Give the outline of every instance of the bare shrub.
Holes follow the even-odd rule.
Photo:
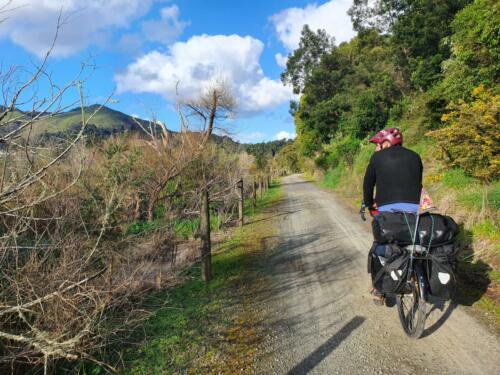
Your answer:
[[[146,126],[138,121],[143,133],[118,136],[93,144],[85,137],[85,129],[102,106],[89,113],[85,108],[84,81],[94,67],[85,64],[74,80],[64,85],[54,83],[47,68],[50,51],[40,65],[31,72],[15,67],[0,72],[2,99],[0,116],[0,369],[22,372],[30,368],[41,368],[46,374],[57,361],[89,360],[113,370],[113,366],[101,362],[101,353],[123,338],[122,333],[132,331],[147,314],[139,307],[149,288],[156,266],[168,263],[175,268],[178,243],[176,223],[186,219],[194,224],[199,216],[199,191],[210,189],[214,208],[224,220],[230,218],[234,206],[234,184],[247,171],[239,157],[212,145],[210,139],[219,122],[231,115],[235,104],[224,85],[212,86],[196,100],[179,104],[182,132],[172,133],[162,124],[152,121]],[[78,130],[72,138],[57,140],[43,136],[53,118],[76,105],[80,107],[81,118]],[[78,92],[79,103],[67,102],[63,97],[72,90]],[[190,131],[190,121],[203,124],[199,131]],[[41,86],[50,88],[45,96],[38,91]],[[132,230],[135,224],[141,226],[137,233]],[[148,242],[141,238],[147,232]]]

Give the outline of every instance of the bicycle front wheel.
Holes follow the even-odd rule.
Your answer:
[[[420,290],[416,275],[413,275],[409,283],[407,293],[397,295],[396,300],[399,317],[401,323],[404,331],[410,337],[416,339],[420,338],[422,335],[424,330],[426,317],[426,303],[420,296]]]

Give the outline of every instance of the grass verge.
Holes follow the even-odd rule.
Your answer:
[[[143,328],[143,340],[137,345],[131,346],[123,351],[123,368],[120,373],[125,374],[215,374],[252,373],[252,364],[260,338],[258,322],[258,312],[253,309],[251,302],[252,289],[257,287],[252,283],[253,273],[252,264],[262,249],[261,241],[264,237],[272,235],[273,227],[263,220],[271,207],[279,200],[281,193],[280,185],[273,185],[258,203],[255,209],[247,204],[246,218],[251,219],[250,223],[236,230],[230,239],[214,250],[213,263],[213,280],[207,285],[200,280],[200,268],[196,265],[191,268],[182,283],[165,291],[156,293],[149,298],[148,305],[166,305],[154,312]]]

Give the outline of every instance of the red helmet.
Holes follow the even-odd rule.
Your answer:
[[[390,142],[392,146],[393,145],[402,145],[403,141],[403,137],[402,134],[398,128],[389,128],[380,131],[368,141],[373,143],[380,144],[381,144],[386,141]]]

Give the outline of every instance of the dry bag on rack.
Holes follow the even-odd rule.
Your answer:
[[[395,212],[381,212],[373,218],[372,229],[375,241],[381,244],[386,243],[394,243],[403,246],[413,244],[412,237],[415,233],[416,215],[411,213]],[[432,246],[441,246],[453,242],[459,230],[458,226],[452,218],[444,215],[425,213],[420,216],[417,239],[416,244],[427,247]]]

